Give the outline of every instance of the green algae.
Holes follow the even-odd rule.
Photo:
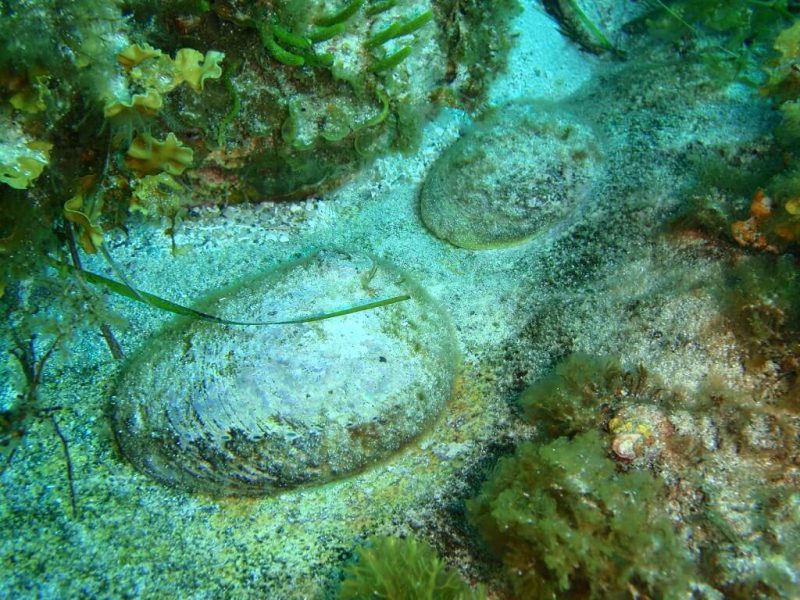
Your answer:
[[[410,34],[423,26],[433,18],[432,11],[427,11],[410,19],[400,22],[394,22],[390,25],[377,33],[365,42],[366,48],[372,48],[386,43],[387,41]]]
[[[411,46],[405,46],[398,51],[388,55],[384,58],[377,61],[370,67],[370,70],[376,73],[394,68],[404,60],[411,54],[412,50]]]
[[[624,379],[624,373],[617,359],[591,356],[575,352],[561,362],[549,373],[524,391],[519,402],[527,418],[538,426],[545,439],[554,439],[561,436],[572,436],[578,433],[599,428],[607,421],[611,402],[619,391]]]
[[[669,388],[642,368],[625,371],[617,361],[573,354],[521,395],[520,402],[528,418],[538,427],[540,441],[520,444],[512,457],[501,458],[476,498],[466,502],[470,520],[503,561],[507,580],[518,598],[535,598],[541,593],[579,597],[622,597],[631,586],[646,595],[681,597],[704,586],[724,591],[726,597],[745,598],[764,589],[765,597],[790,598],[794,578],[785,561],[796,554],[790,546],[798,533],[790,516],[796,509],[796,496],[781,476],[770,472],[798,452],[796,419],[797,408],[777,398],[767,404],[736,392],[711,377],[693,394]],[[752,539],[742,536],[741,505],[753,506],[747,520]],[[668,502],[668,489],[681,481],[682,498]],[[662,571],[650,572],[651,561],[638,562],[641,553],[654,556]],[[766,456],[771,467],[757,474]],[[720,437],[708,440],[708,425]],[[774,351],[780,351],[780,342],[772,342]],[[747,561],[752,552],[760,559]]]
[[[487,598],[483,585],[476,590],[471,589],[456,571],[446,566],[444,562],[429,545],[413,538],[401,539],[383,536],[370,538],[365,545],[357,548],[355,560],[345,566],[343,580],[335,597],[339,600],[360,600],[371,597],[383,597],[395,600],[478,600]]]
[[[599,431],[588,431],[570,439],[562,437],[545,445],[521,444],[513,457],[502,459],[476,498],[467,504],[469,518],[502,559],[515,598],[523,600],[547,597],[596,598],[624,598],[632,591],[652,597],[681,597],[690,591],[693,573],[687,550],[662,506],[667,489],[650,474],[639,472],[617,473],[614,462],[607,458]]]
[[[329,16],[320,17],[315,20],[315,24],[321,27],[331,27],[348,20],[356,14],[364,4],[364,0],[351,0],[351,2],[347,3],[341,10]]]

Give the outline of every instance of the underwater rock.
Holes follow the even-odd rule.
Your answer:
[[[415,0],[372,2],[361,0],[274,0],[265,3],[236,0],[218,0],[205,12],[195,16],[191,33],[192,47],[224,53],[223,74],[200,94],[184,87],[165,98],[164,112],[180,125],[181,139],[194,150],[195,163],[185,176],[193,182],[192,204],[301,199],[328,192],[338,187],[370,160],[393,151],[413,152],[421,139],[423,123],[443,104],[469,109],[482,101],[493,75],[502,69],[510,43],[510,19],[518,11],[517,0]],[[137,20],[151,22],[156,31],[174,30],[175,9],[156,4],[137,8]],[[153,131],[153,136],[163,138],[167,131]]]
[[[652,8],[648,9],[647,2],[643,6],[638,3],[610,2],[601,4],[593,0],[542,0],[543,9],[557,22],[562,33],[586,51],[596,54],[609,54],[619,57],[625,57],[624,47],[627,39],[622,34],[623,28],[627,23],[637,20],[650,12]]]
[[[423,184],[420,201],[420,213],[425,226],[438,237],[460,247],[471,249],[484,249],[512,245],[551,228],[573,212],[591,193],[592,183],[597,180],[600,153],[591,128],[569,113],[536,102],[514,102],[494,110],[442,154],[433,165]]]
[[[358,313],[309,323],[278,326],[230,326],[206,322],[181,320],[157,335],[124,369],[113,396],[114,429],[123,454],[140,470],[174,487],[218,495],[258,495],[305,483],[320,483],[355,472],[395,452],[426,429],[448,400],[459,358],[449,319],[426,293],[395,268],[371,257],[337,252],[321,252],[217,294],[202,304],[203,310],[227,319],[261,321],[324,313],[372,300],[407,294],[409,300]]]

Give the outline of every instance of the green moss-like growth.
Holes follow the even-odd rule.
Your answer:
[[[522,444],[514,456],[502,459],[478,496],[467,504],[469,518],[502,559],[514,596],[520,600],[550,598],[626,598],[630,597],[675,598],[688,591],[693,575],[688,556],[674,527],[662,509],[664,497],[664,487],[649,474],[642,472],[617,473],[614,462],[606,457],[599,432],[591,431],[572,438],[560,438],[546,445]]]
[[[479,600],[487,597],[482,587],[474,590],[451,568],[447,567],[432,547],[425,543],[411,538],[403,539],[385,536],[371,538],[366,546],[358,548],[356,561],[348,565],[337,596],[338,600],[363,600],[374,598],[393,600]]]
[[[800,274],[795,263],[787,257],[755,256],[743,258],[727,272],[723,284],[717,292],[725,315],[729,320],[734,331],[754,353],[762,346],[768,346],[777,341],[794,339],[800,327],[800,307],[797,300],[800,296]]]
[[[736,72],[748,66],[751,59],[763,53],[774,35],[781,26],[792,19],[792,11],[797,10],[791,1],[783,0],[772,0],[768,2],[753,2],[749,0],[654,0],[648,3],[653,9],[627,25],[626,29],[631,32],[647,28],[654,37],[674,43],[687,44],[702,52],[706,57],[717,63],[726,62],[736,66]]]
[[[767,389],[732,390],[722,378],[710,374],[696,391],[667,388],[656,378],[649,378],[644,368],[624,370],[616,361],[573,354],[523,394],[520,401],[527,417],[534,422],[547,445],[523,444],[513,457],[501,460],[494,474],[468,509],[473,523],[499,554],[516,597],[616,597],[619,589],[592,587],[601,579],[616,581],[619,558],[610,558],[605,572],[598,557],[629,556],[630,544],[641,545],[641,552],[649,553],[647,535],[661,536],[665,515],[656,507],[665,505],[664,482],[681,492],[670,497],[670,514],[686,528],[687,554],[698,558],[692,567],[673,562],[677,541],[668,535],[648,564],[662,562],[682,586],[690,579],[729,598],[793,598],[797,582],[798,499],[796,489],[798,456],[797,351],[797,272],[791,261],[759,256],[743,259],[728,272],[718,291],[727,324],[747,351],[744,366],[753,373],[769,372],[780,364],[781,378]],[[648,597],[672,597],[679,592],[659,587],[665,582],[642,575],[648,587],[642,587],[633,558],[629,571],[636,591]],[[635,524],[641,509],[656,526],[634,542],[625,536],[632,531],[608,515],[626,514]],[[633,499],[634,508],[625,507],[621,494]]]
[[[507,53],[512,43],[510,27],[511,17],[521,12],[521,6],[518,0],[495,0],[488,2],[481,0],[438,0],[435,4],[435,17],[445,35],[448,63],[447,82],[455,81],[461,69],[469,75],[454,90],[459,102],[469,107],[482,105],[485,99],[486,84],[494,74],[505,69]]]
[[[575,353],[557,365],[553,371],[527,389],[520,398],[520,404],[529,420],[536,425],[549,438],[595,429],[609,416],[603,406],[605,401],[607,407],[622,382],[623,372],[617,360]]]

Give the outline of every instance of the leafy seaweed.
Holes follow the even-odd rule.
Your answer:
[[[227,325],[241,325],[258,326],[296,324],[313,322],[343,316],[405,301],[410,299],[410,295],[401,295],[349,307],[320,314],[275,321],[266,321],[250,322],[224,319],[210,314],[177,304],[153,294],[139,290],[128,284],[119,282],[94,273],[83,270],[79,270],[71,265],[51,259],[52,266],[74,273],[80,273],[87,282],[101,286],[113,293],[143,303],[160,310],[196,319]]]

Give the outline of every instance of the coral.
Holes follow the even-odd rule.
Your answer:
[[[581,598],[623,598],[633,596],[677,598],[689,591],[694,575],[689,555],[675,527],[662,508],[666,493],[663,484],[649,473],[635,471],[619,474],[613,461],[607,458],[600,432],[590,430],[571,439],[563,437],[544,445],[521,443],[513,457],[501,459],[477,497],[467,503],[468,517],[501,558],[515,597],[521,600],[558,597]]]
[[[356,559],[345,567],[344,578],[336,595],[339,600],[362,600],[370,598],[384,598],[388,600],[477,600],[487,598],[482,587],[474,590],[452,569],[448,567],[431,546],[413,538],[400,538],[384,536],[376,536],[369,539],[365,545],[356,549]]]

